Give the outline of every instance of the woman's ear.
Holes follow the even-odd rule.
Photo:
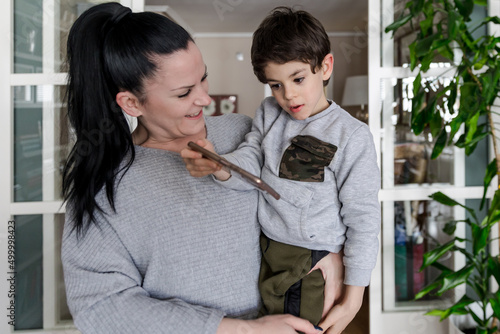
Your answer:
[[[330,52],[329,54],[328,53],[324,58],[321,66],[323,66],[321,68],[323,76],[323,80],[328,80],[332,74],[334,61],[333,56]]]
[[[116,96],[116,102],[124,112],[130,116],[135,117],[140,117],[143,113],[143,109],[141,104],[138,99],[135,95],[128,91],[119,92]]]

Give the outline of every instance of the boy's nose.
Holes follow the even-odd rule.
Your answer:
[[[288,100],[289,100],[295,97],[295,89],[288,87],[284,89],[284,97]]]

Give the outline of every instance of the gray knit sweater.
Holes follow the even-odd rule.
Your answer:
[[[224,155],[227,159],[253,173],[258,175],[281,195],[281,200],[276,200],[267,194],[261,194],[259,201],[258,217],[263,231],[268,237],[277,241],[310,249],[338,252],[344,249],[345,285],[365,286],[369,285],[371,273],[376,263],[381,216],[378,194],[380,187],[380,172],[377,165],[377,159],[372,136],[367,125],[354,118],[332,101],[329,107],[321,112],[304,120],[296,120],[282,110],[273,96],[265,99],[257,110],[252,129],[237,151]],[[336,147],[336,151],[331,162],[324,167],[324,179],[320,182],[307,182],[295,180],[280,176],[280,166],[283,161],[284,153],[291,144],[293,138],[300,136],[309,136]],[[248,189],[236,177],[220,183],[232,189]],[[317,147],[320,143],[316,142],[311,147]]]
[[[194,178],[189,175],[179,154],[162,150],[137,147],[135,161],[116,188],[116,213],[112,212],[104,194],[100,192],[95,199],[107,214],[97,214],[98,226],[92,225],[80,240],[71,232],[71,223],[66,221],[63,239],[62,256],[68,303],[76,325],[84,333],[122,334],[155,333],[215,333],[223,316],[238,317],[253,317],[260,306],[257,283],[260,261],[258,238],[260,231],[256,218],[257,192],[229,190],[215,183],[211,177]],[[235,149],[250,129],[252,119],[236,114],[206,118],[208,137],[219,152],[229,152]],[[69,207],[67,217],[72,215]]]

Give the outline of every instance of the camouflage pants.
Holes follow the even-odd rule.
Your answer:
[[[291,314],[308,320],[315,325],[320,322],[324,303],[324,280],[320,270],[316,270],[307,275],[320,259],[327,255],[328,251],[316,251],[285,244],[272,240],[261,234],[260,242],[262,253],[262,258],[259,282],[259,289],[262,297],[263,305],[260,315],[279,314]]]

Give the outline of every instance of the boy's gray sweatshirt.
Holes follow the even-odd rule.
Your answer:
[[[348,285],[367,286],[370,280],[371,272],[375,265],[379,246],[378,239],[380,228],[381,215],[378,194],[380,187],[380,176],[373,139],[367,125],[354,118],[332,101],[327,109],[304,120],[296,120],[281,109],[274,97],[265,99],[257,110],[251,131],[236,151],[225,155],[228,160],[261,177],[267,183],[281,195],[281,200],[276,200],[267,193],[260,193],[258,216],[263,231],[268,237],[280,242],[311,249],[335,252],[344,251],[345,277],[344,283]],[[329,165],[324,168],[324,182],[306,182],[287,179],[279,176],[280,164],[285,151],[290,147],[292,139],[298,136],[311,136],[336,147],[336,151]],[[226,186],[235,189],[246,189],[250,187],[237,178],[233,177],[222,183]]]

